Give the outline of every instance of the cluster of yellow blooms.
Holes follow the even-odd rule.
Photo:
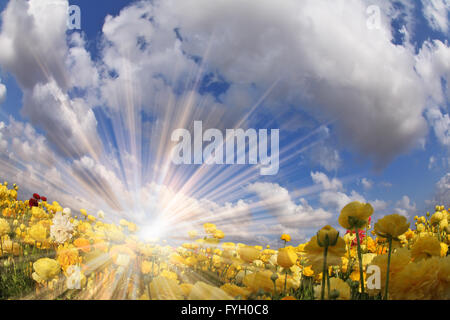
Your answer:
[[[448,246],[450,242],[449,211],[442,206],[436,206],[435,213],[415,218],[415,225],[412,229],[404,216],[396,214],[385,216],[371,226],[372,206],[354,201],[342,209],[338,221],[348,232],[342,237],[332,226],[325,226],[306,243],[288,247],[291,237],[285,233],[281,236],[284,246],[278,250],[230,242],[222,242],[225,234],[212,223],[204,223],[203,230],[189,231],[186,243],[176,247],[154,242],[143,242],[136,237],[137,225],[122,219],[118,225],[105,222],[105,214],[100,211],[94,216],[81,209],[79,216],[73,216],[70,209],[61,207],[57,202],[42,201],[31,206],[29,201],[17,201],[17,186],[9,190],[6,183],[0,186],[0,272],[14,278],[14,282],[3,284],[5,277],[0,278],[0,298],[51,299],[272,299],[281,300],[310,299],[450,299],[450,260]],[[369,286],[369,266],[377,266],[379,271],[379,287]],[[2,287],[21,284],[25,286],[19,296],[5,296]],[[16,279],[21,273],[24,278],[22,282]]]

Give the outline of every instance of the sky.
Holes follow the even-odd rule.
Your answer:
[[[375,209],[374,221],[386,214],[399,213],[410,219],[433,209],[438,204],[450,206],[450,48],[448,43],[450,0],[397,1],[367,0],[214,0],[114,1],[18,0],[0,1],[0,179],[20,185],[19,197],[27,200],[35,191],[75,211],[84,208],[93,214],[102,209],[113,222],[123,217],[137,223],[144,239],[164,238],[175,241],[182,240],[190,229],[200,229],[204,222],[213,222],[226,233],[226,240],[279,246],[281,233],[289,233],[296,243],[307,241],[320,227],[329,224],[345,232],[336,222],[340,211],[350,201],[370,202]],[[202,121],[204,129],[280,129],[280,169],[276,175],[262,176],[255,165],[176,165],[171,162],[172,132],[180,127],[192,131],[194,121]],[[81,29],[70,30],[67,26],[69,5],[78,5],[81,13]]]

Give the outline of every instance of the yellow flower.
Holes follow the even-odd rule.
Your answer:
[[[33,263],[33,268],[35,272],[33,274],[33,279],[38,282],[48,281],[51,280],[57,276],[60,272],[60,265],[56,260],[48,258],[42,258]]]
[[[423,259],[417,262],[413,262],[409,264],[399,273],[393,278],[389,288],[391,298],[401,300],[450,300],[450,257],[442,258],[436,257],[432,257],[428,259]]]
[[[206,233],[210,234],[214,234],[217,229],[215,224],[209,223],[205,223],[203,226]]]
[[[278,265],[284,268],[289,268],[295,264],[297,260],[298,257],[294,250],[290,248],[281,248],[278,250],[277,261]]]
[[[260,255],[260,251],[254,247],[245,245],[246,246],[241,246],[238,248],[238,252],[242,260],[243,260],[248,263],[252,263],[254,260],[258,259],[259,255]]]
[[[213,235],[214,238],[219,239],[223,239],[225,236],[224,232],[220,230],[216,230]]]
[[[289,234],[282,234],[281,239],[282,240],[286,242],[290,242],[291,240],[291,238]]]
[[[442,242],[440,244],[441,248],[441,252],[440,253],[441,257],[445,257],[447,255],[448,249],[448,245]]]
[[[68,243],[59,246],[57,250],[57,260],[61,266],[63,270],[64,271],[65,271],[71,266],[77,264],[81,262],[81,258],[79,257],[78,250],[71,244],[67,244]]]
[[[31,209],[32,217],[34,220],[38,220],[43,219],[47,217],[47,215],[46,213],[42,208],[33,206]]]
[[[401,248],[393,252],[391,256],[390,271],[390,279],[392,279],[401,271],[411,262],[411,251],[405,248]],[[388,258],[388,254],[384,254],[376,256],[372,259],[370,264],[378,266],[380,269],[380,276],[381,292],[385,292],[384,291],[386,280],[387,264]],[[389,289],[392,289],[391,285]],[[378,292],[377,290],[374,291]]]
[[[442,212],[437,211],[439,212],[435,212],[432,216],[431,215],[430,222],[432,225],[439,224],[439,223],[443,218],[444,217],[442,213]]]
[[[397,238],[401,235],[408,231],[410,224],[404,216],[397,214],[392,214],[384,217],[376,222],[374,226],[374,229],[377,235],[386,238],[390,237]]]
[[[425,230],[425,225],[421,223],[419,224],[418,224],[416,228],[418,232],[424,232]]]
[[[2,244],[1,247],[2,251],[0,251],[0,256],[2,253],[12,254],[16,256],[20,255],[21,251],[21,247],[19,244],[12,241],[8,239],[4,239],[6,240],[2,240]]]
[[[2,236],[10,232],[11,229],[9,224],[7,220],[2,218],[0,218],[0,236]]]
[[[189,283],[182,283],[184,284],[180,284],[179,286],[183,293],[184,297],[188,297],[192,289],[193,285]]]
[[[439,241],[435,237],[431,236],[426,236],[418,238],[412,247],[411,251],[412,257],[415,261],[417,261],[434,256],[440,256],[441,252],[441,246]]]
[[[31,237],[34,240],[38,242],[44,242],[47,238],[47,228],[46,228],[41,224],[35,224],[29,229],[28,233]]]
[[[323,256],[324,248],[319,246],[317,242],[317,236],[313,236],[309,242],[305,247],[305,256],[310,263],[312,268],[316,274],[321,272],[323,268]],[[345,242],[342,237],[338,237],[338,239],[335,246],[331,246],[328,248],[327,261],[328,265],[332,266],[335,265],[341,265],[342,261],[341,259],[346,253],[346,247]]]
[[[90,241],[84,238],[77,238],[73,243],[77,248],[86,253],[90,251]]]
[[[335,245],[337,241],[339,236],[339,232],[331,226],[327,225],[318,231],[317,236],[317,238],[319,246],[324,247],[333,246]]]
[[[197,281],[191,289],[190,293],[187,300],[232,300],[233,298],[220,288],[209,285],[201,281]]]
[[[151,272],[152,268],[152,263],[146,260],[144,260],[141,265],[141,271],[143,274],[147,274]]]
[[[162,276],[158,276],[153,279],[149,286],[150,290],[151,298],[154,300],[183,300],[183,292],[174,279],[167,278]]]
[[[330,278],[330,295],[334,289],[338,295],[337,300],[350,300],[351,298],[351,291],[350,287],[346,282],[339,278],[334,277]],[[315,288],[315,293],[316,297],[320,297],[320,294],[322,286],[320,285]],[[328,297],[328,290],[325,290],[325,295],[326,299],[330,299]],[[358,277],[356,281],[359,281],[359,274],[358,272]]]
[[[340,225],[344,228],[350,230],[356,229],[354,227],[360,228],[367,224],[368,218],[372,215],[373,211],[373,207],[369,203],[365,204],[356,201],[348,204],[342,209],[338,220]]]
[[[88,215],[86,210],[84,209],[80,209],[80,213],[84,216],[87,217],[87,215]]]
[[[250,290],[246,289],[247,288],[240,287],[234,284],[228,283],[226,283],[220,287],[222,290],[230,296],[235,298],[239,296],[244,299],[251,293]]]

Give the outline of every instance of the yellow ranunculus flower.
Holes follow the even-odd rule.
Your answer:
[[[224,232],[220,230],[216,230],[213,234],[213,237],[217,239],[223,239],[225,236]]]
[[[28,233],[31,237],[34,240],[38,242],[44,242],[47,238],[47,228],[46,228],[41,224],[35,224],[29,229]]]
[[[342,209],[338,220],[340,225],[344,228],[348,230],[352,230],[356,227],[360,228],[366,224],[368,219],[373,213],[373,207],[369,203],[365,204],[356,201],[348,204]]]
[[[9,224],[7,220],[2,218],[0,218],[0,236],[2,236],[10,232],[11,229]]]
[[[350,300],[351,298],[351,291],[350,287],[346,282],[339,278],[333,277],[331,278],[330,279],[330,293],[334,290],[336,290],[338,294],[337,300]],[[317,298],[320,297],[320,294],[322,286],[320,285],[315,288],[315,294]],[[329,299],[328,294],[328,289],[327,291],[326,289],[325,294],[326,299]],[[359,280],[359,272],[357,275],[358,278],[357,281]]]
[[[286,242],[290,242],[291,240],[291,238],[289,234],[282,234],[281,239],[282,240]]]
[[[33,274],[33,279],[38,282],[47,281],[51,280],[57,276],[60,272],[61,268],[59,263],[56,260],[48,258],[42,258],[33,263],[33,268],[35,272]]]
[[[412,247],[411,252],[412,258],[417,261],[435,256],[439,257],[441,253],[441,246],[439,241],[435,237],[431,236],[424,236],[426,237],[421,237],[416,240]]]
[[[250,246],[242,246],[238,248],[238,252],[242,260],[243,260],[248,263],[252,263],[254,260],[258,259],[259,255],[260,255],[260,251],[254,247]]]
[[[294,250],[290,248],[281,248],[278,250],[277,261],[278,265],[284,268],[289,268],[295,264],[297,260],[298,257]]]
[[[317,238],[319,246],[324,247],[333,246],[335,245],[337,241],[339,236],[339,232],[331,226],[327,225],[318,231],[317,236]]]
[[[441,257],[445,257],[447,255],[448,249],[448,245],[442,242],[440,244],[441,248],[441,252],[440,253]]]
[[[374,229],[377,235],[385,238],[389,237],[396,238],[408,231],[410,224],[404,216],[397,214],[392,214],[384,217],[376,222],[374,226]]]
[[[206,233],[210,234],[214,234],[214,233],[217,229],[216,230],[216,225],[211,223],[205,223],[203,226]]]
[[[317,236],[313,236],[309,242],[305,247],[305,256],[311,265],[316,274],[321,272],[323,268],[323,256],[324,248],[319,246],[317,242]],[[341,265],[342,261],[341,257],[343,257],[346,253],[346,247],[345,242],[342,237],[338,237],[338,239],[335,246],[330,246],[328,249],[327,259],[328,265]]]

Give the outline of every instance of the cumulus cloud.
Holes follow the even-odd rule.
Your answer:
[[[301,3],[294,1],[285,1],[281,4],[270,1],[247,2],[235,1],[216,1],[213,6],[209,1],[194,0],[181,2],[165,1],[160,6],[159,13],[173,16],[178,23],[183,40],[182,47],[189,54],[201,56],[207,51],[208,65],[217,69],[227,81],[249,87],[255,87],[264,92],[275,80],[273,75],[282,75],[282,79],[268,98],[267,104],[279,107],[277,101],[294,102],[303,101],[305,105],[315,106],[309,110],[317,116],[338,120],[338,128],[346,143],[381,165],[415,145],[418,140],[426,134],[426,122],[422,115],[425,105],[425,95],[420,78],[414,70],[415,60],[414,53],[410,48],[393,44],[389,19],[382,19],[381,29],[373,32],[366,27],[366,5],[360,1],[305,1]],[[337,26],[329,29],[329,25]],[[220,33],[220,37],[212,36]],[[187,11],[194,13],[186,15]]]
[[[68,1],[64,0],[19,0],[9,2],[6,8],[2,13],[2,27],[0,35],[0,63],[4,69],[14,75],[24,93],[22,114],[30,118],[32,124],[44,130],[49,140],[63,156],[79,157],[87,153],[93,154],[101,151],[101,144],[96,131],[97,122],[90,106],[86,104],[84,97],[72,99],[69,94],[69,89],[75,86],[91,85],[96,83],[87,80],[83,73],[89,73],[91,78],[96,76],[89,67],[88,58],[83,50],[75,47],[69,51],[66,37]],[[70,69],[70,65],[74,68],[82,68],[82,70]]]
[[[450,173],[448,173],[442,177],[436,184],[436,191],[433,203],[448,206],[450,203]]]
[[[417,208],[415,203],[412,202],[408,196],[404,195],[396,204],[396,208],[395,209],[396,213],[400,214],[408,218],[410,218],[417,212]]]
[[[247,190],[252,193],[256,194],[260,200],[257,205],[262,207],[271,215],[276,218],[281,225],[293,228],[319,226],[326,222],[332,215],[331,213],[321,208],[314,209],[304,198],[301,198],[298,203],[295,203],[289,194],[288,190],[275,183],[266,183],[258,182],[248,186]]]

